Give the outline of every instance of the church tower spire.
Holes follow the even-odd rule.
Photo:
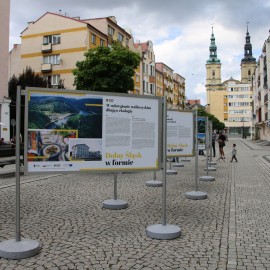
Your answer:
[[[246,41],[244,48],[244,57],[241,62],[250,61],[256,61],[254,57],[252,55],[252,44],[250,42],[250,37],[248,29],[248,24],[247,22],[247,26],[246,39],[245,37]]]
[[[215,37],[213,31],[213,26],[212,26],[211,43],[209,49],[210,53],[209,58],[207,61],[208,64],[213,63],[220,63],[220,61],[217,57],[217,47],[215,43]]]
[[[211,105],[209,108],[209,112],[213,114],[214,113],[218,115],[220,115],[219,114],[223,116],[224,107],[221,103],[221,100],[223,103],[223,98],[220,99],[216,97],[218,96],[222,93],[223,85],[221,81],[221,62],[217,57],[217,47],[215,42],[215,38],[213,30],[213,26],[212,28],[211,39],[210,38],[211,41],[209,49],[210,53],[209,58],[206,62],[206,83],[205,85],[207,97],[207,104],[220,104],[219,111],[212,110],[213,108]]]
[[[247,24],[246,41],[244,48],[244,57],[241,61],[241,82],[244,83],[249,83],[251,82],[251,78],[255,70],[256,64],[256,59],[253,57],[252,52],[252,45],[250,41],[250,37],[249,33],[248,24],[250,22],[247,22]]]

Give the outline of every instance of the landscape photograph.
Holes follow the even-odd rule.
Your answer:
[[[66,93],[62,94],[39,93],[33,92],[30,97],[28,108],[28,129],[36,129],[77,130],[79,138],[102,138],[102,111],[103,99],[69,94]]]

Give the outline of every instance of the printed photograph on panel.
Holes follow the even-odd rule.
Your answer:
[[[78,138],[102,138],[102,113],[103,99],[99,98],[87,97],[87,95],[64,94],[45,92],[31,92],[28,111],[28,129],[37,129],[70,130],[78,130]]]
[[[68,151],[69,141],[72,138],[78,138],[77,130],[29,130],[28,133],[28,150],[27,148],[28,161],[69,161],[69,155]]]
[[[70,139],[69,142],[69,155],[71,160],[86,161],[101,161],[102,159],[102,140],[96,139]]]

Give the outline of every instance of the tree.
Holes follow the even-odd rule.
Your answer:
[[[8,88],[9,96],[11,100],[10,109],[10,118],[12,119],[16,119],[16,104],[17,90],[17,86],[21,86],[21,89],[25,89],[27,87],[41,87],[46,88],[51,86],[48,82],[43,76],[39,75],[34,72],[31,67],[27,67],[23,72],[22,74],[21,74],[17,77],[14,75],[11,77],[8,83]],[[25,102],[24,96],[22,96],[21,103],[21,107],[24,108]],[[22,110],[21,117],[21,123],[22,123],[24,123],[24,110]],[[57,88],[65,88],[62,80],[60,82]],[[23,132],[24,128],[23,124],[21,126],[21,133],[24,134]],[[14,135],[13,133],[12,136]]]
[[[101,46],[88,50],[85,54],[86,59],[83,61],[78,61],[76,64],[76,69],[72,71],[74,72],[76,89],[81,90],[126,93],[130,90],[134,90],[134,82],[133,78],[135,71],[134,71],[138,66],[140,62],[140,58],[139,54],[130,51],[117,43],[114,43],[111,48]]]
[[[10,79],[8,84],[8,88],[9,96],[11,99],[11,105],[16,105],[17,87],[17,86],[21,86],[21,89],[25,89],[25,87],[32,87],[30,86],[37,87],[46,87],[48,86],[48,82],[46,79],[39,75],[34,72],[31,68],[32,67],[28,67],[23,71],[24,72],[17,77],[14,74]]]
[[[215,130],[219,131],[224,129],[225,128],[225,124],[217,119],[214,115],[209,113],[204,110],[206,109],[200,108],[198,110],[198,116],[204,116],[208,117],[208,119],[212,121],[213,129],[214,130]]]

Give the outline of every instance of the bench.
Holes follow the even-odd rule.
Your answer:
[[[0,145],[0,168],[2,168],[6,165],[15,164],[16,162],[16,154],[15,145],[9,144],[4,144]],[[23,156],[24,152],[24,146],[22,143],[20,146],[20,157]],[[23,163],[23,158],[20,158],[20,163]]]

